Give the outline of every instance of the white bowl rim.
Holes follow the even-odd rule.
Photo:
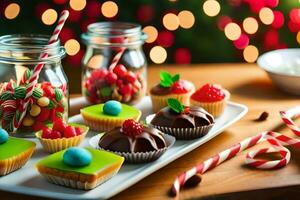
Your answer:
[[[275,53],[282,52],[286,52],[295,51],[300,53],[300,48],[289,48],[285,49],[279,49],[266,52],[259,56],[257,60],[257,65],[264,70],[269,73],[275,74],[283,76],[292,77],[300,77],[300,75],[293,75],[285,73],[278,72],[269,70],[270,69],[266,69],[266,68],[262,63],[262,59],[264,59],[264,57],[272,53],[277,52]]]

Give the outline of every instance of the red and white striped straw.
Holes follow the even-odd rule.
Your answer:
[[[18,120],[15,113],[15,115],[13,119],[13,133],[17,130],[26,114],[27,108],[32,94],[39,77],[39,75],[44,66],[44,63],[39,63],[34,69],[32,74],[30,78],[29,79],[29,83],[26,89],[26,95],[21,108],[20,107],[21,114],[19,119]],[[62,12],[57,25],[49,41],[48,40],[48,45],[49,45],[57,41],[60,33],[69,15],[69,11],[66,10],[62,11]],[[40,59],[44,59],[48,57],[48,54],[49,53],[45,52],[41,54]]]
[[[240,152],[253,146],[263,141],[268,141],[272,148],[267,148],[256,150],[249,152],[246,156],[246,164],[253,167],[263,169],[273,169],[282,167],[288,164],[291,156],[290,151],[283,146],[293,146],[300,149],[300,140],[298,139],[291,138],[280,133],[273,132],[269,131],[270,132],[264,132],[252,137],[247,138],[244,140],[221,152],[181,174],[176,178],[172,186],[171,191],[173,195],[177,195],[179,192],[181,187],[192,177],[197,174],[203,174],[207,171],[216,167],[227,160],[228,160],[235,156]],[[299,116],[300,112],[300,105],[298,107],[291,109],[289,115],[283,111],[279,112],[284,123],[292,130],[295,135],[300,136],[300,131],[299,127],[295,124],[291,117]],[[272,153],[270,152],[275,152],[281,154],[281,159],[277,160],[270,161],[258,159],[254,158],[258,155],[268,153]]]

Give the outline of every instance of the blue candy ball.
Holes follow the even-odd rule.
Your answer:
[[[83,148],[77,147],[71,147],[65,151],[63,155],[63,159],[64,163],[70,166],[78,167],[82,167],[90,164],[92,160],[92,156],[90,152],[87,150]]]
[[[115,116],[119,115],[122,110],[122,106],[120,102],[113,100],[109,100],[111,101],[107,101],[104,105],[103,108],[103,112],[106,114],[110,115]]]
[[[9,136],[6,130],[5,130],[1,128],[0,129],[0,144],[2,144],[6,142],[7,142],[7,141],[9,137]]]

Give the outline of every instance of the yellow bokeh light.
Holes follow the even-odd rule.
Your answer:
[[[228,23],[225,27],[224,31],[226,36],[229,40],[233,40],[233,41],[238,39],[240,37],[241,33],[241,28],[236,23],[230,22],[232,23]]]
[[[203,6],[203,10],[205,14],[211,17],[217,16],[219,13],[221,9],[219,2],[215,0],[208,0],[204,2]]]
[[[15,19],[18,15],[20,11],[20,7],[19,5],[15,3],[12,3],[10,4],[5,8],[4,15],[7,19]]]
[[[251,34],[253,34],[257,32],[258,28],[258,23],[256,19],[252,17],[248,17],[244,19],[243,24],[243,29],[244,29],[246,33]]]
[[[253,46],[254,45],[250,45],[246,47],[243,51],[243,56],[246,62],[251,63],[255,62],[257,59],[259,55],[259,51],[258,51],[257,47]]]
[[[195,18],[192,12],[185,10],[182,11],[178,14],[179,24],[181,27],[186,29],[190,28],[194,25],[195,21]]]
[[[165,49],[163,47],[159,46],[157,46],[153,47],[150,51],[150,57],[153,62],[157,64],[161,64],[161,63],[165,62],[165,61],[167,57],[167,53]]]
[[[262,22],[263,23],[267,25],[273,24],[272,23],[274,19],[274,16],[273,11],[269,8],[266,7],[262,8],[259,12],[259,17]]]
[[[111,18],[117,15],[118,11],[118,6],[115,2],[111,1],[107,1],[103,3],[101,7],[101,11],[104,16],[108,18]]]
[[[179,21],[178,16],[172,13],[167,13],[169,14],[164,15],[163,20],[163,24],[165,27],[167,29],[172,31],[177,29],[179,26]]]
[[[153,26],[147,26],[143,28],[143,33],[144,31],[147,35],[148,36],[146,40],[147,43],[151,43],[155,41],[157,39],[158,33],[157,29]]]
[[[299,45],[300,43],[300,30],[297,34],[296,39]]]
[[[86,0],[70,0],[70,1],[69,3],[71,8],[76,11],[79,11],[84,9],[86,5]]]
[[[41,18],[43,23],[47,25],[51,25],[54,24],[57,19],[58,15],[56,11],[53,9],[48,9],[42,14],[42,18]]]
[[[64,46],[66,50],[66,52],[67,54],[72,56],[77,54],[78,53],[80,49],[80,45],[78,41],[74,39],[69,39],[65,44]]]

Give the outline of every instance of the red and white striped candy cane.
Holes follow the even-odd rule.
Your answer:
[[[37,83],[39,76],[40,73],[44,66],[44,63],[39,63],[34,69],[32,74],[30,78],[29,79],[29,83],[26,89],[26,95],[24,100],[23,101],[22,108],[20,108],[21,113],[19,119],[17,119],[17,115],[15,113],[13,120],[13,133],[17,130],[26,114],[27,108],[29,104],[30,98],[33,92],[34,88]],[[49,41],[48,42],[49,45],[57,41],[60,33],[69,15],[69,11],[66,10],[62,11],[62,12],[57,25]],[[48,57],[48,53],[46,52],[39,57],[42,59],[44,59]]]
[[[113,70],[119,62],[126,49],[126,47],[120,47],[120,49],[116,55],[114,57],[108,69],[111,70]],[[124,43],[126,43],[128,40],[129,39],[124,39]]]
[[[291,138],[280,133],[269,131],[268,132],[264,132],[252,137],[247,138],[244,140],[221,152],[201,163],[195,166],[189,170],[179,175],[174,182],[172,186],[171,191],[173,195],[177,195],[179,192],[181,187],[192,177],[197,174],[203,174],[207,171],[214,168],[219,165],[225,161],[230,159],[235,156],[240,152],[257,144],[263,141],[268,141],[269,144],[271,144],[271,148],[267,148],[256,150],[249,152],[246,156],[246,164],[253,167],[263,169],[273,169],[281,167],[287,165],[291,157],[290,151],[283,146],[293,146],[300,149],[300,140],[298,139]],[[291,117],[299,116],[300,112],[300,105],[298,107],[291,109],[289,115],[283,111],[279,112],[284,123],[292,130],[295,135],[300,136],[300,131],[299,127],[295,124]],[[261,154],[270,153],[273,152],[280,153],[281,159],[277,160],[270,161],[257,159],[255,157]]]

